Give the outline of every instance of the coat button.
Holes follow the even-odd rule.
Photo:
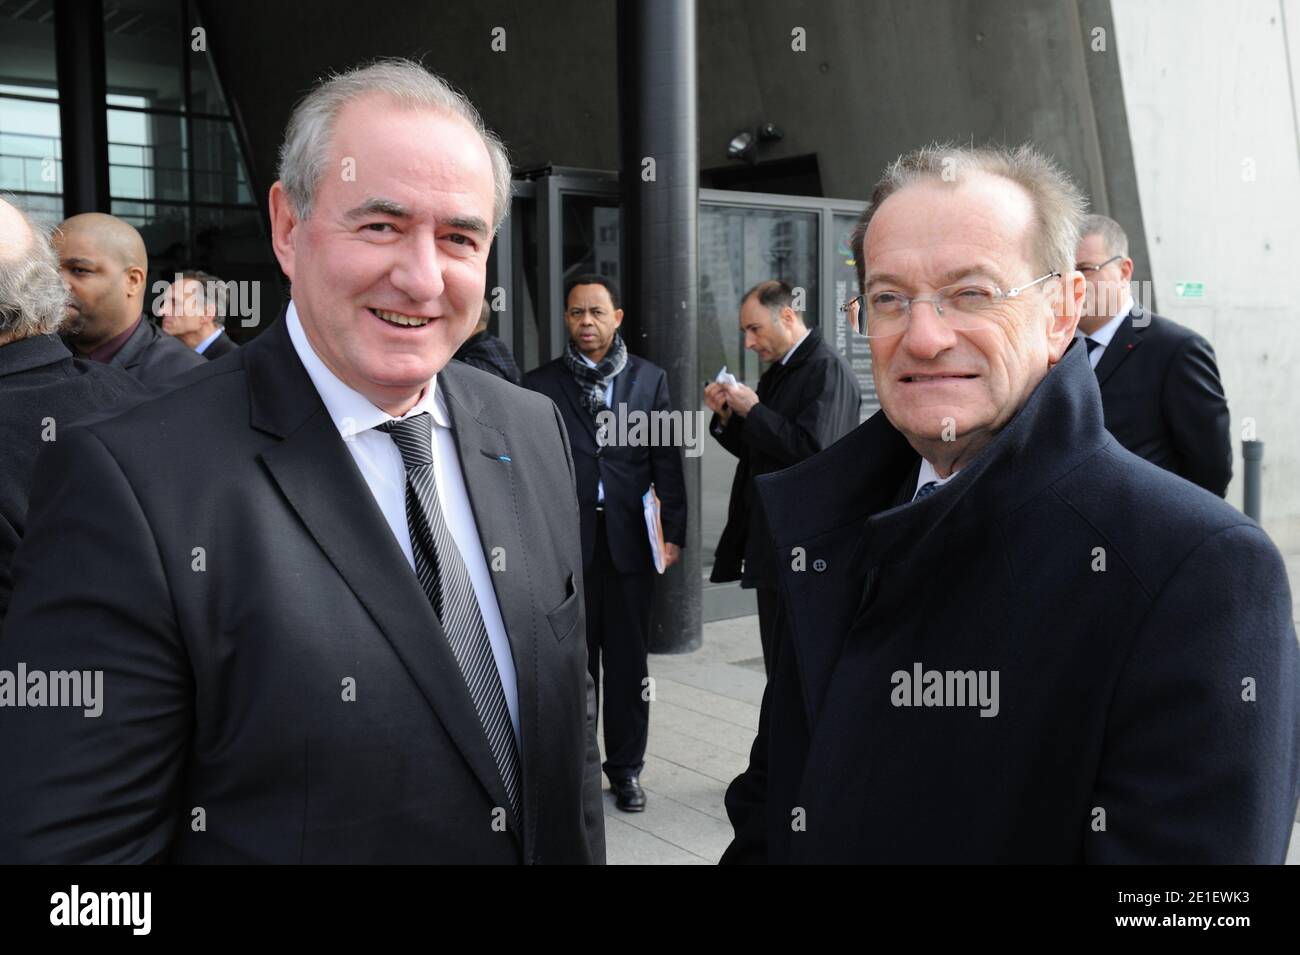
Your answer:
[[[818,558],[813,563],[813,567],[816,572],[821,573],[825,571],[827,567],[827,563],[824,559]]]

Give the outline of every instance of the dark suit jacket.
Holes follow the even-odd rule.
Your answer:
[[[1075,342],[1002,432],[948,484],[921,501],[891,507],[903,481],[910,499],[920,458],[880,412],[823,454],[757,482],[780,562],[784,633],[748,769],[728,790],[727,807],[737,835],[723,861],[923,863],[1112,863],[1283,862],[1297,802],[1300,667],[1286,572],[1279,554],[1261,528],[1222,501],[1127,452],[1103,428],[1102,407],[1081,342]],[[998,715],[985,718],[972,706],[895,706],[895,672],[911,673],[918,662],[925,670],[999,673]],[[805,570],[788,558],[794,547],[806,548]]]
[[[455,359],[495,375],[517,385],[521,384],[521,374],[505,342],[485,330],[470,337],[455,354]]]
[[[296,353],[282,319],[237,353],[189,374],[171,391],[110,418],[68,429],[38,464],[29,530],[15,560],[15,596],[0,641],[0,667],[25,661],[29,669],[104,669],[103,716],[85,719],[80,709],[7,709],[0,729],[0,859],[72,862],[588,862],[604,860],[600,773],[583,625],[582,575],[572,465],[562,423],[549,401],[454,362],[437,376],[452,418],[460,462],[518,672],[524,825],[493,829],[494,809],[509,804],[471,698],[434,612]],[[195,831],[193,808],[204,809],[206,829]],[[342,699],[348,680],[355,681],[355,702]]]
[[[715,414],[709,430],[730,453],[739,458],[730,495],[727,522],[716,549],[711,581],[717,582],[742,580],[742,586],[775,587],[775,568],[764,545],[766,534],[754,497],[753,477],[789,467],[817,453],[856,427],[859,421],[860,388],[847,363],[826,344],[817,328],[812,330],[785,366],[774,362],[763,374],[756,390],[761,402],[744,419],[733,413],[725,427]]]
[[[143,387],[123,371],[74,357],[56,334],[27,338],[0,346],[0,536],[0,623],[5,617],[11,591],[10,567],[13,555],[24,532],[33,472],[38,453],[60,437],[63,429],[78,419],[108,408],[127,396],[142,393]]]
[[[108,364],[124,370],[149,388],[170,384],[176,377],[193,368],[202,366],[205,359],[170,335],[163,332],[146,315],[126,342]]]
[[[1117,330],[1098,363],[1096,374],[1101,390],[1106,429],[1127,449],[1223,498],[1232,475],[1232,454],[1228,407],[1212,347],[1204,338],[1168,319],[1152,314],[1136,305]]]
[[[595,530],[598,481],[604,480],[607,536],[612,560],[618,573],[641,573],[654,571],[641,498],[653,482],[660,501],[665,542],[685,546],[687,509],[681,450],[673,446],[620,446],[612,442],[598,449],[595,422],[582,405],[579,387],[559,358],[528,373],[524,385],[547,396],[555,403],[566,426],[574,458],[581,515],[584,568],[591,565],[595,548]],[[666,374],[660,367],[629,353],[624,371],[615,377],[611,408],[617,416],[622,405],[629,412],[671,411]],[[616,429],[611,429],[610,442],[616,441]]]
[[[232,340],[224,331],[201,353],[201,357],[210,362],[239,349],[239,345]]]

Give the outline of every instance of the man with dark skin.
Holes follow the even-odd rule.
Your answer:
[[[99,213],[86,213],[66,219],[54,233],[53,242],[69,297],[61,335],[76,354],[87,359],[120,367],[148,386],[158,385],[204,363],[204,359],[142,318],[148,261],[144,242],[134,227],[119,218]]]
[[[663,569],[678,562],[688,520],[681,451],[674,446],[619,437],[629,431],[608,421],[671,414],[666,372],[628,350],[619,332],[624,317],[616,285],[605,277],[589,273],[568,280],[564,318],[571,339],[562,356],[529,373],[524,385],[553,399],[564,420],[574,460],[583,551],[589,672],[599,688],[603,669],[605,769],[618,810],[643,812],[647,797],[639,782],[648,739],[649,699],[647,695],[649,624],[657,569],[647,534],[643,496],[653,486],[661,505]]]

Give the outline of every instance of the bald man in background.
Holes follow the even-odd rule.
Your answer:
[[[66,219],[55,232],[53,241],[68,294],[67,315],[60,333],[75,353],[89,360],[121,368],[148,387],[161,385],[190,369],[204,365],[206,360],[144,318],[143,307],[148,263],[144,242],[135,228],[121,219],[101,213],[86,213]]]
[[[10,570],[13,555],[24,534],[33,473],[38,453],[57,439],[62,427],[146,390],[124,371],[74,358],[55,332],[65,317],[66,294],[47,233],[34,227],[19,209],[0,198],[0,484],[0,625],[4,620],[12,589]]]

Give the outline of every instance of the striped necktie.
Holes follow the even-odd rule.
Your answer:
[[[436,613],[459,666],[490,747],[517,822],[522,821],[519,761],[509,710],[489,638],[468,571],[448,528],[439,502],[432,456],[432,416],[426,412],[404,419],[392,420],[377,427],[391,436],[401,453],[406,473],[406,510],[417,577]]]

